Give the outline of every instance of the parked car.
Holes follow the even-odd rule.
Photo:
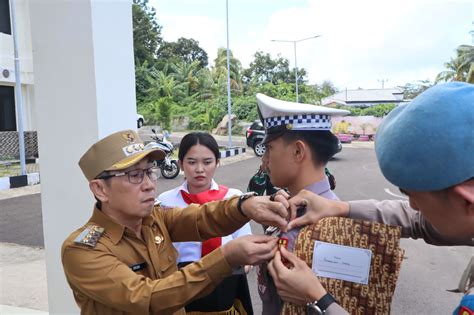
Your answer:
[[[263,126],[260,120],[255,120],[250,126],[247,130],[246,133],[246,140],[247,146],[252,147],[256,155],[260,157],[265,153],[265,147],[263,143],[262,145],[262,141],[265,135],[265,131]]]
[[[140,114],[137,114],[137,128],[141,128],[143,126],[144,122],[144,116]]]

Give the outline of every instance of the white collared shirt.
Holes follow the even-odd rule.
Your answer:
[[[163,208],[170,208],[177,207],[184,208],[188,206],[182,197],[181,190],[189,193],[187,181],[184,181],[182,185],[178,187],[160,194],[157,198]],[[196,261],[201,259],[202,242],[175,242],[173,243],[179,254],[177,263],[184,262]],[[232,234],[227,236],[222,237],[222,246],[231,240],[244,235],[251,235],[251,228],[249,222]],[[225,199],[242,194],[241,190],[230,188],[224,198]],[[218,190],[219,188],[218,184],[212,179],[210,190]]]

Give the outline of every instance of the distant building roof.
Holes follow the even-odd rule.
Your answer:
[[[346,90],[337,93],[325,98],[320,101],[323,106],[325,105],[338,104],[342,105],[360,107],[367,107],[372,106],[377,104],[388,103],[399,103],[404,101],[403,96],[403,91],[398,88],[391,88],[389,89],[368,89]]]

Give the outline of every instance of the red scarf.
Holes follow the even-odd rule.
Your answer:
[[[220,184],[218,190],[209,190],[196,194],[191,194],[183,190],[180,191],[183,199],[187,204],[195,203],[201,205],[208,202],[212,201],[223,200],[227,193],[229,188]],[[222,245],[222,241],[221,237],[215,237],[217,238],[212,238],[203,242],[202,243],[201,257],[203,257]]]

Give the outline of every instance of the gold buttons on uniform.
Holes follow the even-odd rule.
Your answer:
[[[163,236],[159,235],[158,235],[156,236],[155,237],[155,243],[157,244],[161,244],[163,241],[164,240]]]

